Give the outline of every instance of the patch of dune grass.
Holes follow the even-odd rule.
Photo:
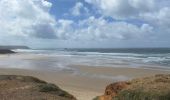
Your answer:
[[[39,85],[39,91],[42,92],[47,92],[58,91],[59,89],[60,88],[53,84],[41,84],[43,85]]]
[[[45,92],[55,94],[62,97],[74,97],[72,96],[68,93],[67,92],[62,90],[57,86],[55,84],[47,83],[48,84],[43,84],[39,85],[39,91],[41,92]]]
[[[120,92],[117,97],[114,97],[113,100],[170,100],[170,91],[166,93],[151,92],[146,92],[140,89],[136,89],[138,90],[125,90]]]

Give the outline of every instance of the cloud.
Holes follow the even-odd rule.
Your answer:
[[[155,0],[84,0],[88,3],[93,5],[98,9],[99,13],[100,13],[106,16],[110,16],[116,19],[123,19],[132,18],[137,16],[141,13],[143,13],[148,12],[153,10],[155,6],[154,1]]]
[[[14,36],[22,36],[26,37],[33,36],[43,38],[51,38],[55,37],[55,26],[56,22],[54,18],[49,13],[49,9],[51,8],[52,4],[44,0],[1,0],[0,3],[0,27],[0,34],[4,34]]]
[[[10,0],[1,0],[0,3],[1,12],[0,21],[0,25],[2,29],[0,31],[1,34],[6,33],[4,34],[16,36],[31,37],[54,39],[58,39],[89,40],[113,39],[122,39],[141,38],[139,37],[144,36],[147,34],[151,34],[153,31],[153,27],[149,24],[145,23],[140,26],[139,26],[129,23],[123,21],[119,22],[110,22],[106,20],[102,17],[98,18],[93,17],[93,16],[86,19],[81,20],[78,22],[73,21],[75,20],[61,19],[55,20],[55,18],[49,14],[49,9],[51,8],[52,4],[47,1],[43,0]],[[142,9],[143,3],[137,0],[131,0],[124,2],[121,0],[110,0],[110,2],[109,2],[105,0],[86,0],[87,2],[92,3],[97,3],[100,7],[101,5],[102,9],[109,10],[113,8],[115,8],[116,11],[121,13],[123,5],[126,5],[126,7],[133,7],[139,10],[140,11],[145,11],[150,8],[149,6],[145,5],[146,7]],[[73,8],[73,14],[77,16],[81,14],[81,9],[85,8],[83,4],[81,2],[77,2]],[[148,16],[150,15],[145,15]]]
[[[59,20],[58,21],[57,30],[56,34],[58,38],[58,39],[62,39],[66,40],[67,39],[71,39],[71,35],[72,36],[74,32],[73,31],[73,26],[74,22],[71,20],[61,19]]]
[[[105,26],[111,30],[116,24],[117,26],[118,27],[114,30],[113,30],[109,32],[116,33],[118,34],[116,36],[123,39],[125,38],[134,39],[138,37],[139,37],[143,38],[143,39],[147,38],[148,41],[158,41],[156,42],[163,41],[167,41],[167,43],[170,36],[170,28],[169,30],[170,24],[170,2],[167,0],[120,0],[85,0],[85,1],[93,6],[97,9],[98,13],[105,17],[110,17],[114,19],[116,21],[111,22]],[[104,31],[101,30],[104,28],[100,28],[100,30],[101,32],[105,32],[105,36],[109,36],[107,34],[109,33],[108,29]],[[126,25],[120,25],[120,23],[124,23]],[[138,34],[143,34],[143,36],[141,37],[141,35],[136,35]],[[140,24],[136,26],[136,23]],[[127,20],[131,20],[129,21],[127,23]],[[121,29],[118,31],[116,30]],[[134,31],[135,29],[136,31],[136,32]],[[109,25],[111,26],[106,26]],[[112,36],[113,37],[116,35]]]
[[[144,41],[147,37],[147,41],[151,41],[164,40],[168,40],[170,36],[170,28],[169,30],[170,24],[170,10],[169,1],[165,0],[159,3],[159,0],[85,0],[86,3],[82,2],[77,2],[71,7],[67,8],[67,12],[62,12],[64,13],[70,14],[66,17],[60,17],[58,18],[56,14],[52,15],[49,13],[51,8],[52,8],[53,4],[46,0],[0,0],[0,42],[7,40],[9,40],[8,37],[12,37],[12,39],[22,38],[22,36],[24,40],[26,38],[31,40],[33,38],[41,39],[45,41],[49,39],[63,41],[67,40],[72,41],[82,41],[84,40],[88,42],[87,40],[95,41],[102,40],[106,40],[113,41],[117,40],[124,41],[134,40],[139,41],[137,40]],[[113,20],[111,21],[106,18],[110,16]],[[84,17],[85,14],[89,14],[89,15]],[[20,42],[18,39],[18,43]]]
[[[170,22],[169,24],[170,20],[170,7],[164,7],[159,10],[159,11],[151,13],[148,13],[141,15],[142,18],[147,21],[151,24],[153,24],[153,26],[158,27],[163,27],[167,28],[170,27]]]
[[[72,9],[71,7],[71,11],[70,11],[72,15],[76,16],[80,16],[83,12],[88,13],[89,12],[88,8],[85,7],[83,3],[79,2],[78,1]]]
[[[2,0],[0,1],[1,15],[0,19],[1,23],[0,32],[2,34],[12,35],[15,36],[32,37],[41,38],[66,40],[70,39],[77,40],[92,40],[113,39],[126,39],[137,38],[147,33],[147,34],[151,33],[153,28],[148,24],[144,24],[140,26],[138,26],[125,22],[110,22],[101,17],[100,18],[96,18],[92,16],[86,19],[81,20],[77,22],[73,21],[75,20],[61,19],[55,20],[55,18],[49,14],[49,9],[51,8],[52,4],[46,1],[42,0],[10,0]],[[80,9],[84,8],[83,4],[79,2],[78,1],[75,5],[74,9],[75,11],[75,15],[79,15],[81,13]],[[108,3],[108,7],[110,6]]]
[[[153,27],[148,24],[143,24],[140,26],[138,26],[128,23],[121,21],[123,22],[110,22],[105,19],[101,17],[100,18],[96,18],[93,16],[92,16],[87,19],[81,20],[77,23],[71,20],[59,20],[58,23],[58,29],[57,34],[58,32],[58,37],[60,37],[60,39],[75,40],[112,40],[116,40],[114,39],[121,40],[127,40],[135,38],[141,38],[153,32]]]
[[[153,27],[147,24],[144,24],[138,27],[138,26],[129,23],[123,22],[110,22],[101,17],[102,18],[96,18],[92,16],[85,20],[79,22],[79,26],[77,30],[75,30],[76,35],[78,39],[80,38],[84,39],[97,40],[111,39],[112,40],[116,39],[120,40],[136,38],[141,38],[141,37],[146,35],[152,33],[153,29]]]
[[[151,25],[155,28],[155,34],[151,37],[153,37],[157,40],[162,41],[169,41],[170,39],[170,30],[169,26],[170,28],[170,22],[169,24],[170,20],[170,7],[164,7],[159,10],[159,11],[151,13],[147,13],[143,15],[140,16],[145,20]]]
[[[93,5],[97,8],[99,12],[97,12],[101,14],[104,16],[108,16],[113,18],[114,19],[123,20],[127,20],[131,19],[136,20],[136,19],[140,21],[144,21],[145,23],[149,23],[149,24],[154,26],[158,28],[158,27],[167,26],[169,27],[170,25],[169,24],[170,14],[169,16],[170,8],[170,1],[166,0],[161,0],[161,3],[160,0],[84,0],[88,3]]]

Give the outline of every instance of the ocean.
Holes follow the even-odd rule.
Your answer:
[[[26,50],[22,49],[14,50],[17,52],[24,53],[28,53],[37,55],[48,56],[50,60],[51,58],[54,64],[54,62],[58,65],[54,65],[62,68],[62,67],[66,68],[71,65],[83,65],[103,67],[116,67],[117,64],[117,67],[121,66],[121,65],[129,67],[138,67],[142,68],[149,67],[161,67],[170,68],[170,48],[117,48],[115,49],[111,48],[105,49],[107,48],[99,48],[95,49],[89,48],[80,48],[70,49],[67,48],[63,49],[30,49]]]

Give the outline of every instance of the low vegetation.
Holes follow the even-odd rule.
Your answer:
[[[31,77],[32,76],[27,76],[9,75],[0,75],[0,100],[2,99],[3,100],[76,100],[76,98],[67,92],[61,89],[57,86],[54,84],[48,83],[37,78]]]
[[[132,81],[122,82],[118,82],[111,84],[106,87],[105,94],[102,96],[100,96],[93,99],[96,100],[170,100],[170,75],[166,75],[160,74],[161,75],[157,75],[149,77],[147,77],[138,79],[130,80]]]
[[[140,90],[126,90],[122,91],[117,95],[119,96],[113,97],[113,100],[170,100],[170,91],[166,93],[162,93],[152,92],[145,92],[144,90],[138,89]]]
[[[60,90],[59,87],[56,86],[56,85],[48,83],[49,84],[43,84],[39,85],[39,91],[42,92],[51,92]]]

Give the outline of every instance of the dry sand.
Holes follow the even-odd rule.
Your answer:
[[[51,71],[35,70],[15,69],[0,68],[0,74],[3,75],[17,75],[34,76],[46,81],[53,83],[54,83],[59,86],[63,89],[74,95],[78,100],[91,100],[96,96],[103,94],[104,90],[106,86],[107,85],[117,80],[124,80],[133,78],[138,77],[148,76],[156,74],[164,74],[169,73],[170,75],[170,71],[162,70],[145,69],[131,68],[116,68],[104,67],[106,68],[100,67],[80,66],[73,66],[78,69],[79,69],[79,73],[74,73],[63,71]]]

